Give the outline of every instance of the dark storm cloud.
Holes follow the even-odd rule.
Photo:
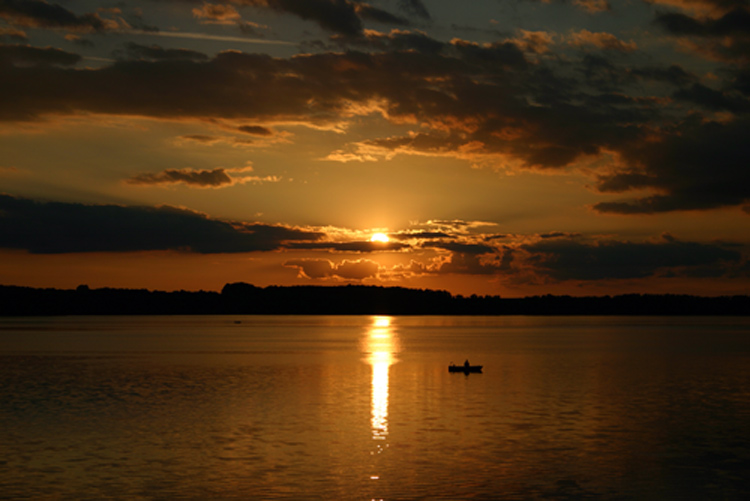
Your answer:
[[[228,253],[279,250],[287,241],[313,241],[322,238],[322,234],[283,226],[231,222],[213,219],[192,211],[170,207],[131,207],[112,205],[91,205],[51,202],[44,203],[0,194],[0,248],[19,249],[41,254],[84,252],[122,252],[148,250],[181,250],[202,253]]]
[[[750,197],[750,147],[750,119],[745,118],[727,123],[689,121],[679,127],[676,134],[670,135],[659,141],[643,143],[625,153],[632,164],[641,166],[641,172],[627,171],[600,177],[599,191],[617,193],[630,190],[653,189],[660,193],[632,200],[598,203],[594,208],[600,212],[631,214],[648,214],[680,210],[697,210],[739,205],[743,205]]]
[[[97,14],[90,13],[78,15],[57,4],[48,3],[41,0],[0,0],[0,17],[10,24],[27,27],[52,28],[58,28],[79,31],[103,31],[117,27],[117,23],[103,19]]]
[[[671,269],[717,266],[723,263],[740,263],[742,254],[734,250],[729,250],[717,245],[677,241],[671,238],[666,238],[661,241],[636,243],[615,241],[585,242],[574,239],[548,239],[519,247],[528,254],[525,259],[525,265],[531,268],[538,275],[560,281],[569,280],[593,280],[643,278],[653,276],[658,272]]]
[[[71,66],[76,64],[81,60],[81,56],[55,48],[39,48],[26,45],[0,45],[0,67],[8,65],[33,66],[46,66],[50,65]]]
[[[184,49],[174,49],[172,48],[166,49],[156,44],[148,46],[143,45],[132,42],[124,44],[124,51],[116,51],[114,55],[117,57],[125,57],[131,59],[138,59],[155,61],[184,60],[203,61],[209,59],[206,55],[196,51]]]

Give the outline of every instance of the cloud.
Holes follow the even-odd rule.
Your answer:
[[[182,183],[200,187],[219,187],[223,185],[229,185],[233,184],[232,178],[229,177],[224,168],[218,168],[211,170],[207,170],[197,171],[189,169],[171,170],[167,170],[157,174],[146,173],[137,175],[127,180],[128,184],[147,185],[157,185]]]
[[[638,242],[621,241],[608,238],[585,238],[579,235],[568,235],[561,232],[554,232],[548,235],[518,236],[487,253],[461,252],[457,241],[453,243],[458,251],[436,257],[426,264],[415,262],[408,266],[395,267],[389,272],[406,275],[488,275],[510,284],[544,284],[566,282],[590,282],[608,280],[624,280],[657,277],[667,278],[686,277],[737,277],[746,275],[747,260],[731,245],[684,242],[666,234],[656,241]]]
[[[44,48],[39,48],[26,45],[0,45],[0,67],[5,66],[21,65],[26,66],[72,66],[79,62],[82,58],[77,54],[64,51],[60,49],[50,47]]]
[[[525,68],[528,62],[523,53],[515,43],[508,41],[480,44],[455,38],[451,43],[456,48],[463,59],[470,63],[488,64],[497,65],[501,67],[520,68]]]
[[[657,242],[645,242],[637,243],[624,241],[604,240],[596,242],[587,242],[576,239],[546,239],[530,244],[523,245],[519,248],[526,253],[524,265],[530,267],[536,275],[557,281],[576,280],[587,281],[611,279],[630,279],[651,277],[669,270],[675,275],[682,269],[712,266],[719,266],[723,263],[740,263],[742,254],[734,250],[729,250],[717,245],[677,241],[670,237]]]
[[[295,45],[291,42],[280,40],[271,40],[260,38],[253,38],[233,36],[218,35],[207,33],[200,33],[176,31],[173,32],[169,31],[147,30],[129,30],[124,33],[135,35],[143,35],[151,37],[155,36],[160,37],[175,38],[191,40],[201,40],[263,45]],[[247,23],[239,25],[242,32],[246,34],[247,30],[242,27],[247,28]],[[252,26],[257,27],[257,25]]]
[[[747,0],[646,0],[647,3],[659,5],[665,5],[673,7],[677,7],[681,9],[704,15],[720,15],[736,8],[742,8],[747,6]]]
[[[623,52],[631,52],[637,50],[637,46],[635,42],[624,42],[613,35],[605,32],[592,32],[584,29],[578,32],[575,32],[570,35],[569,44],[580,47],[588,45],[592,45],[600,49],[607,50],[613,50]]]
[[[629,164],[640,166],[638,170],[625,170],[600,176],[598,189],[603,192],[620,193],[632,190],[650,189],[659,193],[631,200],[598,203],[594,207],[597,212],[627,214],[650,214],[681,210],[701,210],[732,206],[743,206],[750,198],[750,150],[746,147],[750,139],[750,118],[744,118],[727,123],[687,121],[678,128],[678,133],[637,145],[624,153]]]
[[[251,145],[255,141],[243,137],[231,136],[218,136],[203,134],[190,134],[179,136],[176,141],[176,144],[181,145],[185,143],[195,143],[207,146],[210,146],[222,143],[228,144],[237,147],[245,147]]]
[[[293,242],[288,245],[288,249],[301,250],[326,250],[340,252],[349,252],[366,253],[382,251],[399,251],[411,248],[408,244],[397,242],[389,242],[385,243],[381,242],[363,241],[319,241],[317,242]]]
[[[411,15],[421,18],[425,20],[430,20],[431,16],[429,12],[422,1],[423,0],[399,0],[399,7],[404,11]]]
[[[569,281],[586,282],[608,280],[639,279],[653,277],[671,278],[708,276],[729,278],[742,276],[747,266],[747,259],[741,255],[742,246],[724,243],[685,242],[669,234],[644,242],[630,242],[602,236],[587,236],[577,233],[555,231],[542,234],[522,235],[465,234],[461,235],[447,235],[435,243],[427,237],[418,248],[433,248],[442,251],[424,263],[413,261],[409,266],[399,265],[389,270],[381,270],[381,276],[458,275],[490,275],[509,284],[545,284]],[[489,244],[500,238],[505,242],[499,245]]]
[[[237,127],[237,130],[244,133],[252,135],[261,136],[269,136],[273,135],[273,131],[266,127],[258,125],[245,125]]]
[[[362,32],[363,26],[361,19],[357,14],[357,4],[348,0],[241,0],[242,4],[268,8],[281,12],[292,14],[302,19],[314,21],[325,30],[352,36],[357,36]]]
[[[359,259],[361,260],[353,261],[345,260],[335,267],[335,274],[340,277],[350,279],[363,280],[363,279],[377,276],[379,268],[378,263],[369,260]]]
[[[673,64],[667,67],[659,67],[653,66],[647,67],[633,68],[630,72],[634,77],[648,80],[665,82],[675,86],[680,87],[695,82],[698,77],[688,72],[683,67]]]
[[[717,18],[707,16],[696,18],[681,13],[671,12],[657,13],[654,22],[670,33],[676,35],[691,35],[703,37],[722,37],[730,35],[747,35],[750,28],[750,12],[746,8],[735,8]]]
[[[78,15],[57,4],[52,4],[42,0],[0,0],[0,17],[12,25],[25,27],[63,29],[85,32],[99,32],[119,29],[123,27],[124,20],[103,19],[98,13],[90,13]]]
[[[730,9],[722,9],[712,11],[707,14],[696,17],[676,12],[659,12],[653,22],[670,34],[679,38],[682,47],[708,58],[729,63],[747,65],[750,61],[750,8],[745,5],[735,5]]]
[[[93,47],[96,45],[92,41],[75,34],[70,33],[65,35],[65,40],[75,44],[82,47]]]
[[[371,20],[379,23],[402,26],[409,26],[410,22],[406,19],[365,3],[359,3],[355,4],[355,12],[363,19]]]
[[[313,279],[319,279],[336,278],[348,280],[363,280],[367,278],[377,278],[380,267],[378,263],[368,260],[361,259],[356,261],[344,260],[340,264],[335,264],[331,261],[326,259],[295,259],[284,262],[283,266],[298,269],[301,277]]]
[[[136,185],[151,185],[160,186],[182,184],[192,187],[205,188],[221,188],[237,184],[269,182],[277,182],[281,179],[275,176],[260,177],[246,174],[254,169],[250,166],[240,168],[216,168],[212,170],[196,170],[188,168],[182,169],[168,169],[159,173],[143,173],[126,180],[126,183]]]
[[[427,267],[427,271],[439,274],[456,274],[479,275],[496,275],[501,274],[508,269],[508,261],[496,258],[498,256],[487,256],[483,258],[478,255],[470,253],[466,254],[457,252],[450,255],[447,259],[443,260],[436,266]]]
[[[0,165],[0,176],[9,175],[7,176],[14,175],[15,175],[19,173],[19,169],[17,167],[13,166],[4,166]],[[1,213],[0,217],[2,217]]]
[[[543,31],[533,31],[519,30],[521,37],[512,40],[513,43],[518,46],[521,50],[538,54],[545,54],[550,52],[550,48],[554,43],[554,37],[551,33]]]
[[[736,113],[747,113],[750,109],[750,100],[742,97],[736,96],[730,91],[728,92],[712,89],[702,84],[696,83],[690,87],[680,89],[673,94],[673,98],[699,105],[707,109],[719,111],[724,110]]]
[[[279,225],[270,225],[219,220],[190,210],[166,206],[158,207],[142,207],[111,205],[90,205],[56,202],[40,202],[0,194],[0,248],[27,250],[32,253],[45,254],[87,252],[122,252],[156,250],[179,250],[204,254],[281,250],[290,241],[315,241],[323,237],[323,233]]]
[[[451,251],[451,252],[463,255],[470,255],[475,256],[494,252],[496,249],[495,247],[483,244],[459,242],[455,241],[451,242],[438,242],[426,243],[422,246],[426,247],[437,248]]]
[[[267,8],[279,12],[293,15],[316,23],[323,29],[355,40],[363,34],[364,26],[363,20],[373,21],[379,23],[401,26],[410,26],[409,20],[374,6],[366,2],[350,0],[236,0],[237,3],[263,8]],[[429,18],[429,14],[420,0],[409,0],[400,2],[400,7],[404,9],[409,13],[425,19]]]
[[[125,57],[132,59],[155,61],[186,60],[191,61],[201,61],[209,59],[205,54],[196,51],[185,49],[166,49],[156,44],[146,46],[132,42],[128,42],[124,44],[124,53],[121,51],[115,51],[115,57],[121,54]]]
[[[221,137],[214,136],[202,134],[192,134],[190,135],[184,135],[179,137],[179,139],[190,142],[194,142],[206,144],[213,144],[222,141],[223,138]]]
[[[364,31],[359,41],[372,49],[302,54],[288,58],[228,51],[206,60],[196,53],[133,45],[132,53],[108,66],[70,69],[51,64],[29,67],[25,60],[40,60],[44,51],[5,59],[0,87],[0,120],[40,120],[55,114],[92,113],[222,122],[245,134],[263,136],[273,123],[291,123],[330,130],[344,130],[358,116],[377,115],[408,132],[388,137],[376,137],[344,145],[329,154],[328,160],[380,161],[400,154],[451,157],[500,170],[541,169],[552,171],[595,165],[599,171],[587,170],[604,187],[623,183],[626,177],[645,172],[654,191],[675,192],[678,184],[668,167],[659,167],[655,158],[675,155],[672,145],[690,135],[694,148],[712,149],[702,136],[692,134],[686,124],[691,111],[698,122],[711,120],[695,113],[698,109],[724,113],[720,127],[731,129],[739,136],[750,134],[730,124],[748,111],[749,78],[743,68],[729,68],[710,87],[679,65],[631,65],[619,52],[629,49],[627,43],[602,33],[576,32],[583,44],[613,48],[562,60],[554,54],[538,56],[557,47],[539,33],[519,32],[516,37],[485,44],[456,39],[446,43],[417,31],[392,31],[386,34]],[[731,197],[708,204],[693,204],[704,208],[740,204],[745,197],[735,197],[737,176],[713,181],[715,197],[723,191]],[[711,160],[703,156],[704,166],[695,165],[696,179],[707,179],[713,169]],[[79,56],[47,52],[47,57],[61,63]],[[736,151],[715,151],[717,158],[730,160],[743,155]],[[628,212],[620,206],[598,205],[597,211]],[[727,148],[740,148],[746,138],[730,143],[721,138]],[[689,206],[680,202],[673,211]]]
[[[611,6],[607,0],[574,0],[572,4],[576,5],[590,13],[596,13],[609,11],[611,10]]]
[[[414,51],[426,54],[439,54],[451,46],[444,42],[433,39],[423,32],[418,30],[414,30],[392,29],[388,34],[373,30],[364,30],[362,37],[353,38],[335,35],[331,37],[332,40],[345,47],[356,46],[367,47],[377,50]]]
[[[446,232],[438,231],[410,231],[406,232],[403,232],[391,234],[389,238],[401,240],[422,239],[434,239],[449,238],[452,236]]]
[[[242,18],[238,12],[233,6],[224,4],[217,4],[205,3],[200,7],[192,8],[192,13],[195,18],[199,19],[203,22],[217,24],[235,24]]]
[[[15,28],[10,28],[0,27],[0,39],[6,38],[11,40],[20,41],[24,41],[24,42],[28,40],[27,34],[23,31]]]

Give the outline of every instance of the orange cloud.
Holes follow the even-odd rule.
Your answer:
[[[27,41],[28,39],[27,34],[23,31],[18,29],[12,28],[0,27],[0,39],[5,38],[12,39],[18,41]]]
[[[204,3],[201,7],[197,7],[192,9],[193,16],[205,23],[220,24],[235,24],[241,17],[238,11],[233,6],[224,4],[218,4]]]
[[[637,50],[637,45],[634,41],[628,42],[624,42],[613,35],[605,32],[598,32],[594,33],[584,29],[576,33],[572,33],[569,38],[569,43],[575,46],[582,47],[588,45],[592,45],[598,48],[606,50],[614,50],[622,52],[631,52]]]
[[[574,0],[574,4],[591,13],[596,13],[609,11],[611,10],[611,6],[607,0]]]
[[[554,43],[553,35],[548,32],[542,31],[535,31],[519,30],[521,34],[521,37],[512,41],[523,50],[529,52],[540,54],[544,54],[549,52],[551,47]]]
[[[298,269],[300,277],[315,279],[334,279],[355,280],[359,281],[369,278],[374,278],[378,276],[380,265],[373,261],[361,259],[356,261],[344,260],[338,264],[326,259],[294,259],[283,262],[283,266]]]
[[[723,14],[735,8],[747,4],[741,1],[725,0],[644,0],[648,3],[659,5],[665,5],[673,7],[677,7],[684,10],[693,12],[698,14],[709,15]]]

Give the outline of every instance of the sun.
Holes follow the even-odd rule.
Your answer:
[[[387,234],[379,232],[373,234],[370,239],[371,242],[385,243],[389,242],[389,238]]]

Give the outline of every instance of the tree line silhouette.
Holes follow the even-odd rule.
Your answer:
[[[709,297],[682,295],[629,294],[612,296],[585,296],[547,295],[518,298],[504,298],[499,296],[453,295],[446,291],[438,290],[356,285],[334,286],[279,286],[259,287],[242,282],[225,284],[221,292],[203,291],[151,291],[144,289],[90,288],[84,284],[75,289],[36,288],[0,285],[0,316],[72,315],[241,314],[317,314],[444,315],[750,315],[750,295]]]

